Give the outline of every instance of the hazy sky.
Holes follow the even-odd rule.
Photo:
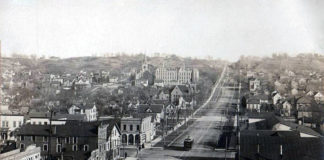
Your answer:
[[[12,53],[36,54],[41,55],[54,55],[62,57],[82,56],[112,52],[119,52],[134,53],[143,52],[150,54],[154,52],[178,54],[183,56],[202,57],[208,55],[228,59],[238,58],[241,54],[258,55],[270,55],[274,52],[285,52],[293,54],[300,52],[313,52],[324,53],[324,0],[318,0],[0,0],[0,39],[2,43],[2,53],[8,55]]]

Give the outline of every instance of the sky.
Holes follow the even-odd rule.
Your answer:
[[[324,1],[317,0],[194,0],[0,0],[0,37],[3,55],[9,55],[13,53],[66,57],[98,55],[105,53],[123,52],[128,53],[143,53],[150,55],[156,52],[203,58],[207,56],[229,60],[234,60],[243,55],[272,55],[272,53],[287,53],[291,54],[304,53],[324,53]]]

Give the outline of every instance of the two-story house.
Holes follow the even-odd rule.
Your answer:
[[[318,103],[324,103],[324,94],[321,92],[319,92],[315,94],[314,97],[315,101]]]
[[[136,145],[140,146],[144,144],[146,142],[150,142],[153,138],[155,135],[155,125],[152,121],[152,116],[148,116],[144,115],[144,116],[140,117],[142,116],[126,117],[121,119],[121,126],[122,140],[122,144],[127,146],[131,145],[136,146]]]
[[[180,97],[184,97],[185,98],[189,97],[192,92],[192,89],[188,87],[185,85],[178,85],[174,86],[171,90],[170,97],[171,95],[171,102],[174,103],[178,104],[179,102]]]
[[[98,133],[97,127],[99,126],[95,123],[88,123],[90,122],[83,123],[79,123],[68,123],[64,125],[52,125],[52,128],[48,125],[35,125],[25,124],[18,130],[17,134],[18,138],[17,143],[17,147],[23,150],[26,147],[32,144],[36,144],[37,147],[41,147],[41,153],[42,159],[48,159],[48,151],[51,157],[55,159],[61,158],[66,159],[87,159],[90,157],[91,151],[97,148],[98,144]]]
[[[15,140],[14,131],[18,128],[22,126],[25,122],[24,120],[24,116],[19,114],[0,114],[0,139],[1,141],[10,140]]]
[[[115,121],[113,120],[108,121],[110,122],[103,122],[99,125],[98,130],[98,147],[96,150],[92,151],[91,156],[88,160],[101,160],[112,159],[114,160],[118,158],[120,154],[121,133],[119,128]]]
[[[95,104],[93,105],[86,105],[84,102],[83,104],[77,105],[73,105],[68,109],[68,113],[71,114],[82,114],[86,115],[86,120],[90,122],[92,121],[96,121],[97,119],[97,115],[98,115],[96,106]]]

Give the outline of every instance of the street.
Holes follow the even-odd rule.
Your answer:
[[[190,122],[189,127],[182,131],[175,131],[177,136],[173,136],[165,142],[166,147],[164,149],[160,148],[155,148],[145,149],[141,151],[139,155],[139,159],[205,159],[226,159],[233,159],[235,156],[235,152],[231,151],[225,151],[225,145],[228,146],[231,137],[222,137],[224,132],[223,128],[228,128],[228,126],[233,126],[233,117],[228,114],[228,110],[233,103],[237,102],[236,95],[237,95],[236,91],[226,87],[226,81],[227,77],[222,76],[220,82],[212,96],[210,98],[207,104],[197,112]],[[194,141],[191,151],[185,151],[183,148],[183,141],[188,137],[194,140]]]

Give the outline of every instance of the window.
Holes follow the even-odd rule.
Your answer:
[[[8,121],[6,121],[6,127],[8,127]]]
[[[31,139],[34,143],[35,139],[35,136],[31,136]]]
[[[2,121],[2,127],[5,127],[5,121]]]
[[[48,125],[48,123],[46,122],[44,122],[44,125]]]
[[[22,141],[24,141],[24,136],[21,136],[20,139]]]
[[[130,125],[130,131],[133,131],[133,125]]]
[[[19,127],[23,126],[22,125],[22,122],[20,120],[19,122]]]
[[[141,130],[140,129],[140,126],[138,124],[137,126],[137,131]]]
[[[39,122],[37,123],[40,125],[43,123]]]
[[[84,151],[89,151],[89,146],[88,145],[84,145]]]
[[[57,137],[57,142],[58,144],[62,143],[61,140],[61,138],[59,137]]]
[[[48,146],[49,145],[45,144],[43,146],[43,151],[48,151]]]
[[[69,138],[67,136],[65,139],[65,143],[69,143]]]
[[[77,151],[77,145],[73,145],[72,147],[72,151]]]
[[[20,149],[24,149],[25,147],[25,146],[22,142],[20,145]]]
[[[56,152],[60,153],[62,151],[61,148],[61,144],[57,144],[56,151]]]
[[[47,142],[48,141],[48,137],[47,136],[43,136],[43,142]]]
[[[73,144],[76,144],[77,142],[77,137],[73,137]]]
[[[123,125],[123,130],[126,130],[126,125]]]
[[[13,127],[16,127],[16,121],[13,121]]]
[[[36,122],[33,122],[33,125],[36,125]]]

